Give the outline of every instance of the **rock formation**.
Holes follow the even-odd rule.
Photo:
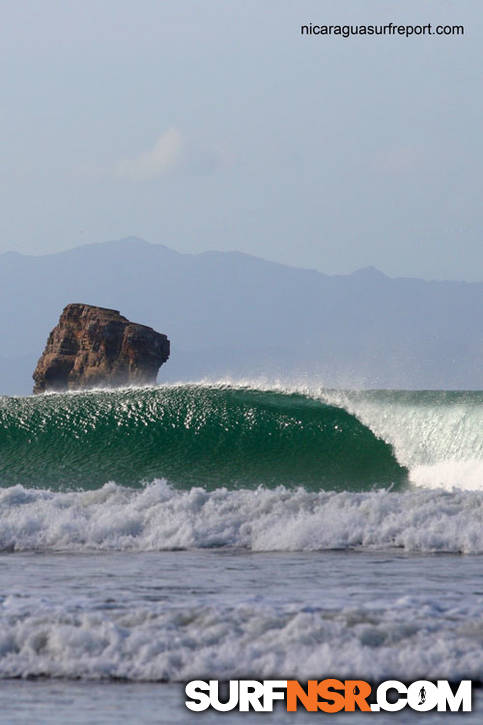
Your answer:
[[[33,393],[39,393],[51,390],[59,390],[151,384],[155,382],[159,367],[169,358],[170,346],[168,338],[147,326],[131,322],[114,310],[83,304],[69,304],[64,309],[57,325],[49,335],[46,346],[33,374],[35,383]]]

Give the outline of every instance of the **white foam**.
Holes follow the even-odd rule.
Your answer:
[[[200,604],[178,607],[155,604],[125,609],[87,611],[83,608],[59,606],[48,607],[45,602],[29,601],[30,611],[23,602],[19,612],[15,598],[5,600],[0,612],[0,678],[42,676],[92,679],[122,678],[134,681],[151,680],[184,681],[200,677],[221,679],[251,677],[264,678],[289,676],[304,679],[329,673],[344,676],[362,675],[366,678],[426,679],[480,677],[483,665],[483,652],[477,635],[483,625],[481,608],[442,606],[440,602],[402,597],[385,606],[356,608],[347,606],[340,610],[312,607],[300,608],[293,604],[277,605],[244,602],[229,606]]]
[[[430,465],[423,465],[415,466],[410,472],[410,479],[415,485],[430,488],[443,488],[450,491],[454,488],[463,488],[467,490],[479,491],[483,491],[483,461],[475,459],[466,461],[452,460],[448,460]]]
[[[256,551],[303,551],[354,548],[400,548],[409,552],[442,552],[483,553],[483,494],[479,492],[431,490],[355,492],[310,492],[300,488],[295,490],[286,488],[231,491],[223,488],[211,492],[195,487],[188,491],[175,490],[164,481],[157,481],[141,490],[132,490],[110,483],[95,491],[59,493],[14,487],[0,491],[0,550],[57,549],[79,551],[92,549],[145,551],[184,548],[233,547]]]

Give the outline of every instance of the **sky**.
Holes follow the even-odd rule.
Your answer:
[[[41,0],[3,0],[0,6],[0,135],[0,251],[41,254],[133,235],[186,252],[238,250],[283,263],[341,275],[372,264],[391,276],[415,276],[431,279],[482,280],[483,268],[481,177],[483,165],[483,3],[479,0],[246,0]],[[464,24],[465,36],[358,38],[300,36],[301,24],[391,23],[405,24]]]

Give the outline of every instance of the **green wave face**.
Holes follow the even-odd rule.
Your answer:
[[[300,395],[216,386],[186,385],[144,389],[47,395],[37,397],[0,399],[0,485],[7,486],[20,483],[24,486],[55,489],[96,488],[110,480],[132,486],[161,477],[184,489],[198,484],[208,488],[223,486],[230,488],[285,485],[311,488],[354,489],[402,483],[408,473],[397,462],[390,447],[344,409]]]

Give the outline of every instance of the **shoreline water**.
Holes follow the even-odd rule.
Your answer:
[[[410,554],[392,551],[249,552],[233,549],[209,549],[188,551],[75,553],[23,552],[0,555],[0,588],[9,593],[1,597],[2,653],[0,660],[0,678],[46,676],[56,678],[155,680],[181,681],[208,676],[219,678],[292,676],[304,679],[328,673],[349,677],[413,679],[417,677],[482,680],[483,671],[483,592],[480,585],[482,555],[460,557],[453,554]]]
[[[189,722],[202,716],[204,722],[219,722],[219,713],[190,714],[184,706],[184,684],[188,679],[213,677],[222,679],[292,677],[303,680],[328,676],[364,678],[375,682],[393,676],[406,681],[420,677],[481,680],[483,675],[481,555],[461,557],[453,554],[407,554],[392,551],[364,552],[345,551],[252,553],[247,551],[214,549],[199,551],[71,553],[21,552],[0,555],[0,590],[10,590],[1,607],[0,696],[2,700],[1,722],[23,722],[28,711],[30,721],[41,723],[87,722],[114,723],[120,716],[145,724]],[[483,709],[482,690],[475,688],[476,709],[463,720],[477,723]],[[309,714],[290,715],[279,709],[267,721],[306,721]],[[453,722],[459,714],[425,714],[429,722]],[[394,722],[418,722],[419,714],[404,710]],[[239,722],[237,712],[223,716],[227,722]],[[258,714],[243,715],[246,722],[259,722]]]
[[[0,697],[6,722],[12,725],[20,725],[33,721],[38,725],[63,725],[67,722],[77,725],[119,725],[120,720],[141,725],[181,725],[185,723],[202,723],[206,725],[217,725],[221,722],[231,725],[235,723],[298,723],[310,725],[318,715],[307,712],[288,713],[278,706],[273,713],[225,713],[221,716],[217,712],[191,713],[184,705],[184,688],[176,684],[91,683],[62,681],[48,682],[2,681],[0,685]],[[458,723],[465,725],[480,725],[483,711],[483,692],[480,688],[473,691],[473,713],[424,713],[424,721],[431,724]],[[378,713],[376,722],[416,725],[422,721],[420,713],[406,710],[388,715]],[[366,713],[356,713],[350,715],[350,724],[359,725],[367,722]],[[334,723],[348,723],[347,713],[332,714],[330,721]]]

